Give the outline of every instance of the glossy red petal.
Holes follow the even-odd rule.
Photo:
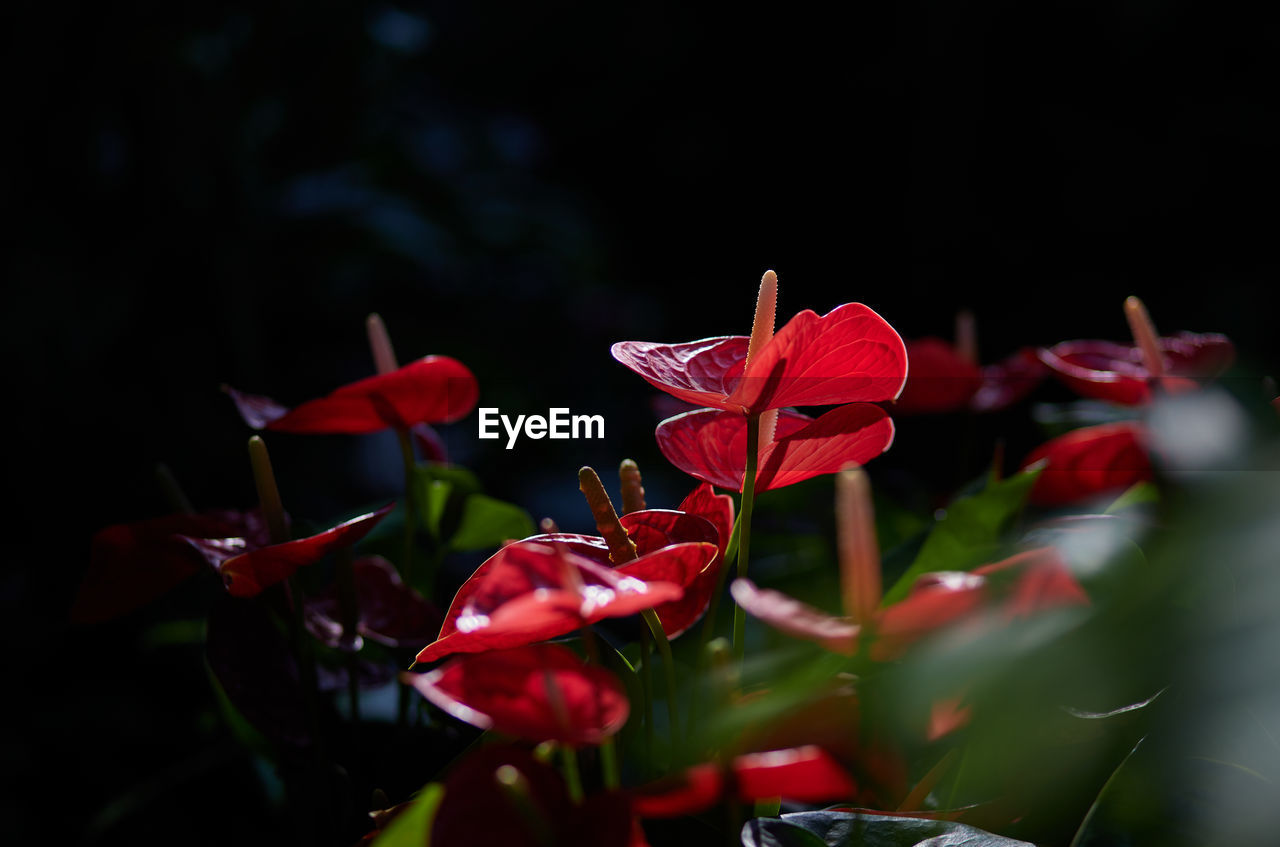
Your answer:
[[[735,508],[733,498],[726,494],[716,494],[711,484],[703,483],[686,496],[677,509],[688,514],[697,515],[710,521],[718,530],[720,551],[724,555],[731,536],[735,517]]]
[[[710,808],[719,802],[725,790],[724,775],[718,766],[708,763],[688,768],[678,774],[635,789],[631,794],[633,813],[642,818],[669,818],[690,815]]]
[[[180,536],[226,536],[246,531],[243,516],[233,512],[213,512],[200,515],[176,515],[106,527],[92,537],[89,568],[79,589],[70,614],[72,622],[87,624],[109,620],[132,611],[156,599],[202,569],[201,556]]]
[[[582,660],[566,648],[552,644],[535,644],[512,649],[457,656],[428,674],[404,676],[423,696],[458,719],[483,729],[493,728],[500,732],[534,741],[555,741],[570,745],[597,744],[618,731],[626,723],[630,704],[620,681],[604,668],[582,664]]]
[[[624,341],[613,344],[610,351],[615,359],[641,376],[652,385],[680,399],[699,405],[737,411],[739,407],[730,402],[728,396],[742,372],[749,339],[744,336],[721,336],[683,343],[667,344],[650,342]]]
[[[906,384],[893,407],[895,413],[915,414],[922,413],[941,413],[966,408],[982,385],[983,375],[976,365],[959,355],[953,346],[942,339],[929,337],[906,342],[910,371]]]
[[[792,636],[817,643],[829,650],[845,655],[852,655],[856,652],[857,640],[860,628],[849,619],[830,615],[780,592],[768,589],[760,589],[747,579],[735,579],[731,585],[731,593],[736,603],[748,613],[782,632]]]
[[[746,802],[777,797],[808,803],[828,802],[851,798],[857,789],[850,775],[825,751],[815,746],[800,747],[746,755],[735,758],[732,768],[736,780],[739,799]]]
[[[1152,477],[1152,465],[1145,449],[1146,437],[1144,428],[1138,422],[1117,422],[1074,430],[1047,442],[1032,452],[1023,463],[1024,468],[1047,461],[1030,494],[1030,501],[1036,505],[1053,506],[1079,502],[1109,491],[1116,491]]]
[[[854,403],[829,411],[793,433],[778,436],[775,441],[762,450],[756,484],[756,491],[764,491],[797,483],[821,474],[835,473],[851,462],[862,465],[886,451],[892,444],[895,431],[894,424],[883,409],[872,404]]]
[[[427,356],[388,373],[375,375],[341,387],[325,397],[303,403],[286,414],[267,423],[266,428],[276,431],[299,433],[361,434],[378,431],[389,427],[406,428],[418,423],[451,422],[463,417],[473,409],[478,398],[478,388],[475,378],[463,364],[447,356]]]
[[[1135,346],[1095,340],[1068,341],[1038,352],[1040,359],[1063,382],[1079,394],[1124,405],[1137,405],[1149,402],[1151,395],[1151,374],[1143,362],[1141,350]],[[1218,334],[1183,333],[1159,339],[1169,380],[1163,386],[1170,390],[1188,387],[1188,381],[1214,377],[1226,370],[1234,360],[1234,347],[1226,337]]]
[[[886,401],[898,397],[907,379],[907,352],[901,337],[884,319],[863,304],[849,302],[820,317],[810,310],[800,312],[784,325],[748,365],[745,374],[729,400],[755,413],[782,407]]]
[[[883,452],[892,444],[894,425],[882,408],[869,404],[850,404],[830,411],[815,420],[788,410],[779,411],[774,442],[763,448],[756,483],[757,492],[796,483],[817,475],[836,472],[848,462],[863,464]],[[658,444],[665,457],[684,472],[713,485],[739,491],[746,464],[746,417],[732,413],[708,409],[679,415],[660,423],[656,433]]]
[[[722,561],[718,545],[718,533],[710,523],[695,516],[683,515],[689,525],[705,527],[704,541],[684,543],[663,548],[618,567],[617,571],[647,582],[661,580],[681,585],[683,596],[673,601],[656,604],[653,608],[668,638],[675,638],[691,627],[706,610],[717,582]]]
[[[561,635],[607,617],[625,616],[682,597],[681,585],[666,581],[645,582],[585,557],[543,544],[524,541],[507,545],[483,563],[459,589],[445,617],[438,639],[418,653],[417,662],[430,662],[456,652],[475,652],[516,646]],[[697,544],[671,546],[650,555],[657,558],[648,564],[651,574],[667,567],[667,573],[681,575],[695,564],[696,558],[710,559]],[[572,584],[566,581],[565,566],[577,571]]]
[[[986,597],[986,580],[980,575],[957,572],[940,572],[922,575],[905,599],[881,611],[877,618],[876,641],[871,650],[872,657],[878,660],[886,660],[898,657],[906,647],[972,614],[980,609]]]
[[[1061,553],[1055,547],[1043,547],[1023,552],[1004,560],[977,568],[972,573],[986,577],[1001,574],[1015,575],[1012,587],[1001,605],[1004,616],[1009,620],[1031,616],[1040,611],[1068,606],[1090,605],[1089,598],[1072,573]]]
[[[221,550],[207,543],[200,546],[201,551],[220,574],[230,594],[240,597],[254,596],[263,590],[288,578],[301,567],[314,563],[336,549],[354,544],[362,538],[393,509],[392,503],[374,512],[359,516],[313,536],[235,554],[235,543],[244,539],[222,539],[223,542],[234,542]]]
[[[974,412],[996,412],[1013,405],[1029,395],[1043,380],[1049,371],[1033,348],[1023,348],[1003,361],[981,368],[981,386],[968,405]]]

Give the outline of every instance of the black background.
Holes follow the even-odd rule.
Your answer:
[[[62,622],[95,529],[164,512],[150,477],[156,461],[168,462],[198,507],[250,505],[244,428],[218,387],[223,382],[294,404],[372,372],[362,321],[371,310],[384,315],[402,359],[438,352],[460,358],[478,375],[482,404],[529,414],[557,405],[606,416],[606,442],[523,442],[513,452],[474,438],[474,416],[445,432],[455,458],[477,469],[491,491],[576,528],[589,518],[575,503],[578,464],[610,466],[630,454],[651,469],[652,502],[672,506],[689,482],[666,466],[652,443],[651,390],[608,356],[609,343],[624,339],[675,341],[749,331],[756,285],[766,267],[781,275],[780,317],[857,300],[873,306],[906,337],[949,333],[956,309],[973,308],[987,361],[1023,346],[1083,337],[1126,338],[1122,298],[1141,294],[1161,329],[1227,332],[1253,370],[1275,372],[1276,199],[1280,115],[1274,85],[1280,28],[1221,3],[869,3],[837,16],[817,5],[787,4],[763,13],[662,4],[444,2],[397,6],[336,3],[23,4],[9,27],[4,130],[6,327],[12,550],[2,576],[14,696],[25,708],[6,800],[33,830],[75,835],[129,777],[175,761],[182,712],[203,678],[156,679],[175,670],[132,657],[138,623],[75,631]],[[269,439],[290,510],[322,519],[399,490],[394,439]],[[144,838],[148,828],[130,820],[103,836]]]

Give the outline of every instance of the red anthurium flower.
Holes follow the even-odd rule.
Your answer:
[[[259,545],[252,539],[243,537],[211,538],[184,537],[185,541],[198,550],[222,577],[229,593],[238,597],[250,597],[286,579],[303,566],[315,563],[334,550],[351,545],[365,536],[395,505],[389,504],[377,511],[359,516],[316,535],[277,544]]]
[[[1048,371],[1032,349],[1024,348],[996,364],[980,367],[947,342],[938,338],[924,338],[906,342],[910,363],[910,375],[901,395],[893,406],[893,411],[906,414],[939,413],[967,409],[977,412],[998,411],[1016,403],[1032,391]]]
[[[430,701],[458,719],[482,729],[491,729],[535,742],[552,741],[571,745],[598,744],[622,728],[629,714],[629,701],[620,681],[606,669],[585,664],[571,650],[554,644],[534,644],[514,648],[456,656],[427,674],[405,674],[402,678]]]
[[[686,586],[719,552],[712,543],[680,543],[662,547],[629,563],[624,573],[567,550],[528,541],[507,545],[483,563],[459,589],[449,609],[437,639],[418,653],[416,661],[426,663],[457,652],[472,653],[521,646],[559,636],[605,618],[626,616],[680,599]]]
[[[628,341],[613,344],[613,357],[658,388],[688,402],[741,414],[754,414],[788,406],[826,405],[893,400],[902,389],[907,370],[906,350],[900,337],[886,321],[865,305],[854,303],[842,305],[820,317],[810,309],[800,312],[778,331],[772,334],[777,278],[770,270],[763,279],[757,325],[766,317],[768,333],[761,333],[759,346],[747,362],[751,339],[746,336],[723,336],[676,344]]]
[[[637,789],[632,795],[634,813],[643,818],[679,817],[705,810],[731,794],[743,802],[779,797],[793,801],[814,803],[848,799],[856,793],[856,786],[847,772],[819,746],[806,746],[737,756],[727,768],[712,764],[697,765],[674,777]]]
[[[1140,405],[1150,401],[1153,384],[1161,384],[1167,391],[1196,386],[1195,380],[1215,377],[1229,368],[1234,359],[1234,346],[1225,336],[1218,334],[1199,334],[1185,332],[1159,339],[1159,348],[1165,363],[1165,374],[1157,378],[1144,361],[1142,349],[1138,346],[1098,340],[1069,341],[1038,351],[1041,361],[1065,384],[1080,395],[1126,405]]]
[[[235,536],[243,537],[256,547],[268,543],[266,527],[258,511],[242,512],[219,510],[198,514],[180,514],[108,527],[94,534],[89,568],[72,608],[71,619],[78,623],[96,623],[123,615],[152,601],[203,569],[202,558],[187,542],[185,537],[213,539]]]
[[[390,647],[411,647],[431,638],[438,631],[441,619],[438,609],[426,600],[413,588],[403,583],[397,571],[387,560],[377,555],[357,558],[352,564],[358,613],[355,633],[343,632],[339,600],[335,590],[306,602],[307,626],[315,637],[332,647],[346,646],[352,649],[359,649],[360,639],[367,638]]]
[[[687,497],[678,511],[650,509],[624,514],[618,519],[642,557],[672,544],[694,542],[717,544],[718,552],[709,564],[693,576],[680,599],[653,606],[668,638],[675,638],[694,624],[706,610],[717,583],[733,521],[733,503],[729,495],[714,495],[710,485],[703,484]],[[526,541],[566,544],[572,552],[611,567],[608,545],[602,537],[562,533],[533,536]],[[636,577],[648,566],[638,559],[616,567],[618,573]]]
[[[772,441],[761,445],[754,491],[758,492],[790,485],[818,475],[837,472],[848,463],[862,464],[886,451],[894,438],[894,424],[883,409],[872,404],[854,403],[831,410],[816,419],[788,410],[779,411]],[[655,434],[663,455],[684,472],[719,487],[741,492],[746,468],[747,423],[743,415],[704,408],[662,421]]]
[[[362,379],[339,388],[325,397],[310,401],[290,410],[268,398],[227,389],[246,423],[253,428],[296,433],[327,434],[360,434],[374,432],[391,427],[406,429],[420,423],[456,421],[474,409],[478,396],[478,386],[472,373],[461,362],[446,356],[427,356],[391,371]]]
[[[1138,422],[1126,421],[1081,428],[1050,440],[1033,451],[1022,464],[1025,469],[1042,461],[1046,463],[1030,493],[1030,501],[1036,505],[1053,506],[1078,502],[1111,491],[1115,491],[1152,478],[1153,468],[1147,453],[1145,428]]]
[[[951,625],[970,618],[993,603],[1006,620],[1057,607],[1088,604],[1088,599],[1055,548],[1046,547],[1028,551],[969,572],[939,572],[922,575],[906,598],[890,607],[880,609],[869,623],[876,636],[870,655],[880,661],[898,657],[911,645]],[[738,578],[730,588],[735,599],[747,612],[786,633],[815,642],[834,652],[852,656],[857,650],[861,628],[850,619],[828,615],[779,592],[758,588],[748,580]],[[1010,582],[1004,592],[997,589],[997,583]]]

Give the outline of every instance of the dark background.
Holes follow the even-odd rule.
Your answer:
[[[1141,294],[1161,329],[1227,332],[1252,370],[1275,373],[1276,207],[1280,121],[1274,86],[1280,28],[1217,3],[877,3],[839,16],[795,3],[760,14],[663,4],[441,2],[426,4],[22,4],[9,28],[3,144],[8,378],[10,532],[17,540],[1,582],[13,655],[9,693],[26,706],[15,733],[14,818],[37,830],[75,838],[122,785],[172,763],[203,677],[134,654],[141,623],[74,631],[63,622],[95,529],[165,512],[150,478],[156,461],[167,462],[199,508],[252,503],[242,426],[219,383],[296,403],[373,372],[362,329],[369,311],[383,314],[403,360],[434,352],[456,356],[478,375],[482,404],[526,414],[561,405],[607,418],[605,442],[477,442],[473,417],[445,431],[454,458],[476,469],[493,493],[585,529],[573,472],[583,462],[609,467],[628,454],[650,469],[651,504],[673,506],[689,485],[654,449],[652,390],[609,358],[608,345],[622,338],[673,341],[749,331],[756,284],[766,267],[781,275],[780,317],[857,300],[873,306],[906,337],[948,333],[957,308],[976,311],[984,360],[1074,337],[1126,338],[1122,298]],[[290,510],[322,519],[399,491],[394,439],[269,439]],[[104,839],[146,837],[134,812],[95,831]],[[163,803],[200,810],[194,787]]]

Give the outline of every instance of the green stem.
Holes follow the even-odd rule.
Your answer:
[[[675,760],[674,752],[680,742],[680,726],[678,716],[678,708],[675,666],[669,641],[655,612],[651,609],[642,610],[642,615],[662,656],[667,690],[667,705],[673,754],[672,759]]]
[[[615,740],[612,736],[605,739],[599,748],[604,786],[611,791],[620,788],[620,773],[617,749]]]
[[[774,798],[762,799],[755,801],[754,808],[754,817],[778,817],[780,813],[781,801],[781,797],[772,797]]]
[[[646,628],[642,628],[640,637],[641,645],[641,681],[642,685],[646,759],[646,768],[652,770],[653,758],[653,739],[654,735],[653,718],[653,684],[651,663],[653,654],[651,637]]]
[[[755,495],[755,480],[758,463],[759,439],[759,415],[749,415],[747,419],[747,463],[744,477],[741,504],[741,522],[737,564],[737,578],[745,578],[747,574],[749,557],[751,522]],[[733,635],[734,655],[740,665],[745,657],[745,634],[746,614],[743,608],[735,604]]]
[[[584,796],[582,781],[577,758],[577,750],[571,746],[565,745],[560,748],[561,754],[562,768],[570,798],[574,805],[579,805],[583,802]]]
[[[716,588],[711,596],[708,609],[704,619],[700,642],[699,656],[702,655],[708,642],[713,638],[718,609],[723,593],[729,570],[728,560],[734,556],[739,548],[741,527],[741,511],[735,519],[730,538],[725,550],[725,559],[721,564],[720,571],[718,575]]]
[[[413,556],[415,543],[417,507],[414,482],[414,471],[416,467],[416,460],[408,430],[396,428],[397,435],[402,455],[405,477],[405,507],[403,549],[403,556],[400,571],[406,584],[410,584],[413,570]],[[431,585],[427,583],[425,593],[429,599],[433,593]]]

